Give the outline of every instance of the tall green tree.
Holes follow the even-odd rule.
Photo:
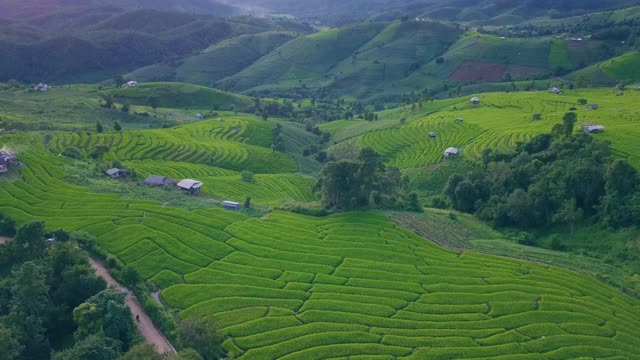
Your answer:
[[[113,339],[105,336],[101,333],[92,334],[76,342],[73,347],[64,351],[54,354],[53,360],[115,360],[120,351],[118,343]]]
[[[74,310],[73,315],[74,320],[78,326],[76,334],[76,338],[80,339],[96,332],[101,331],[106,336],[119,341],[123,350],[127,350],[132,343],[135,332],[135,328],[132,315],[125,303],[125,294],[110,288],[102,291],[89,299]]]
[[[47,336],[45,326],[49,313],[49,300],[45,274],[35,262],[26,262],[13,274],[14,280],[11,290],[12,298],[11,311],[7,319],[16,329],[17,338],[23,346],[20,357],[26,359],[48,359],[51,350]]]
[[[125,354],[119,357],[118,356],[118,360],[166,360],[166,358],[157,353],[153,345],[147,343],[143,343],[137,345],[133,347]]]
[[[571,199],[564,202],[563,206],[557,211],[553,218],[554,222],[564,224],[568,224],[570,227],[570,231],[571,239],[573,240],[575,236],[575,227],[578,222],[582,220],[583,216],[583,211],[576,206],[576,199]]]
[[[45,254],[47,249],[47,245],[45,237],[44,222],[40,221],[34,221],[21,226],[18,230],[15,237],[16,253],[18,260],[25,261],[42,258]]]
[[[22,352],[24,347],[20,343],[17,337],[13,328],[0,324],[0,360],[16,360],[20,359],[20,355]]]
[[[100,96],[102,102],[103,102],[102,106],[108,109],[109,109],[113,108],[115,101],[115,99],[113,95],[109,93],[101,93]]]
[[[195,350],[201,355],[204,360],[216,360],[220,358],[224,355],[224,351],[221,346],[223,339],[219,332],[215,323],[204,319],[193,319],[180,322],[179,325],[179,332],[184,345]]]
[[[316,186],[317,191],[321,194],[321,199],[324,205],[332,209],[345,208],[351,208],[357,205],[357,199],[359,196],[360,185],[357,175],[360,165],[356,162],[343,160],[327,164],[323,169],[320,175],[318,184]]]

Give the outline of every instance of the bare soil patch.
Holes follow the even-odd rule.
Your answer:
[[[503,64],[479,62],[480,61],[466,61],[459,66],[459,68],[448,79],[452,81],[497,81],[502,79],[507,69],[507,65]]]
[[[103,264],[92,258],[89,258],[89,263],[94,269],[96,273],[106,281],[108,285],[113,287],[118,290],[127,293],[126,304],[130,309],[134,318],[138,316],[140,320],[134,320],[136,327],[145,340],[147,342],[153,345],[158,353],[163,354],[177,354],[176,350],[157,327],[156,328],[149,316],[145,312],[142,306],[136,296],[126,288],[120,284],[109,274],[108,270]]]

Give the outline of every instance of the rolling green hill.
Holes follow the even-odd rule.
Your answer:
[[[221,85],[225,88],[237,91],[260,88],[264,85],[279,86],[290,88],[300,85],[303,81],[306,86],[316,87],[326,78],[326,73],[332,69],[341,61],[349,57],[358,49],[372,39],[384,28],[385,24],[375,23],[362,23],[341,28],[327,30],[293,40],[275,50],[241,72],[222,81]]]
[[[326,31],[293,40],[282,46],[239,73],[221,81],[220,86],[231,90],[251,93],[267,91],[284,95],[297,88],[319,88],[343,96],[365,98],[379,93],[386,94],[391,93],[395,95],[416,89],[395,88],[395,83],[402,79],[413,77],[413,73],[422,66],[434,60],[454,43],[460,32],[454,28],[437,22],[427,22],[409,21],[389,23],[364,23]]]
[[[607,46],[605,42],[590,40],[592,41],[574,42],[559,38],[544,37],[524,38],[508,38],[471,32],[462,37],[442,56],[444,62],[440,63],[433,61],[423,66],[410,77],[400,81],[396,86],[402,89],[424,86],[421,84],[430,84],[428,88],[440,92],[448,87],[474,83],[487,83],[550,78],[573,69],[578,69],[605,55]]]
[[[569,75],[568,78],[585,85],[596,86],[600,85],[611,86],[621,82],[626,83],[632,83],[640,81],[640,73],[638,69],[640,68],[640,55],[636,52],[631,52],[626,54],[583,69],[579,70],[574,73]]]
[[[243,35],[223,41],[204,50],[200,54],[186,58],[183,62],[175,67],[167,64],[159,64],[134,71],[127,77],[141,81],[151,81],[159,79],[166,80],[171,80],[209,86],[214,86],[217,81],[236,74],[276,48],[296,37],[296,33],[279,31],[255,34]]]
[[[385,93],[405,91],[409,89],[394,90],[392,84],[400,79],[413,77],[415,71],[425,64],[429,63],[434,60],[454,43],[460,34],[458,30],[444,24],[436,23],[411,21],[392,23],[385,28],[375,37],[359,49],[349,58],[343,60],[327,74],[333,79],[328,87],[342,94],[359,98],[376,93]]]
[[[229,109],[234,108],[239,110],[253,104],[252,99],[245,96],[233,94],[210,88],[195,85],[179,83],[142,83],[134,88],[127,88],[107,91],[114,96],[119,102],[128,102],[134,104],[150,106],[154,102],[164,107],[175,108],[220,109]]]

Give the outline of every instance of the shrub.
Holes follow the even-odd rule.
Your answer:
[[[11,218],[0,214],[0,235],[12,237],[15,236],[16,232],[16,225],[15,221]]]
[[[446,209],[448,206],[448,204],[446,200],[443,196],[434,196],[431,201],[431,205],[433,208],[442,209]]]
[[[244,171],[241,173],[241,177],[243,181],[252,183],[255,179],[254,178],[254,174],[250,171]]]
[[[73,159],[82,159],[83,157],[82,153],[77,147],[73,146],[68,146],[63,150],[62,155],[64,156]]]

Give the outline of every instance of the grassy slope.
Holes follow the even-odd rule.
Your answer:
[[[561,358],[586,356],[635,358],[640,355],[640,348],[635,340],[640,332],[639,302],[588,277],[560,269],[473,253],[453,253],[433,245],[377,213],[353,213],[318,219],[278,212],[260,220],[216,209],[189,211],[108,195],[91,194],[62,182],[62,160],[40,151],[37,145],[20,156],[26,164],[21,181],[0,183],[0,209],[22,223],[32,219],[46,219],[48,228],[82,229],[98,236],[98,245],[164,289],[161,294],[164,303],[180,310],[182,318],[199,317],[215,319],[227,339],[224,347],[241,359],[300,359],[370,355],[411,359],[518,355],[520,359]]]
[[[464,79],[468,80],[481,79],[487,75],[473,64],[477,62],[497,66],[502,66],[502,75],[494,80],[502,80],[508,75],[514,80],[523,80],[549,76],[556,68],[572,69],[591,63],[593,58],[600,52],[603,43],[596,41],[591,41],[580,43],[569,43],[563,39],[559,39],[543,37],[537,38],[515,38],[501,39],[495,36],[469,32],[462,37],[442,55],[446,62],[438,65],[435,61],[425,65],[408,78],[399,82],[396,86],[403,88],[422,88],[424,84],[429,84],[429,88],[433,89],[446,83],[458,69],[466,64],[471,75]],[[455,79],[454,84],[463,82]]]
[[[640,81],[640,54],[636,52],[632,52],[616,58],[606,61],[600,64],[600,69],[612,79],[635,82]]]
[[[154,126],[159,126],[163,120],[153,117],[138,116],[132,113],[127,114],[118,110],[102,108],[99,104],[99,87],[91,85],[73,85],[61,87],[52,87],[47,93],[32,92],[25,88],[19,89],[0,89],[0,118],[8,122],[0,126],[9,129],[15,128],[20,129],[61,129],[65,130],[88,129],[95,130],[95,122],[99,120],[107,127],[111,127],[112,122],[117,120],[126,128],[134,128]]]
[[[571,80],[585,81],[586,84],[595,86],[602,85],[613,85],[619,82],[635,82],[640,81],[640,73],[638,69],[640,66],[640,55],[636,52],[631,52],[626,54],[577,71],[567,76]]]
[[[314,34],[298,38],[283,45],[241,72],[222,81],[220,85],[233,90],[247,90],[259,87],[263,85],[280,85],[297,86],[299,81],[304,81],[307,86],[318,86],[323,79],[325,73],[336,66],[339,62],[349,57],[359,48],[375,36],[384,28],[384,24],[376,23],[363,23],[336,29],[330,29]]]
[[[126,101],[134,104],[149,105],[150,103],[149,98],[155,98],[163,107],[178,108],[188,108],[209,109],[220,108],[229,109],[233,105],[236,109],[240,110],[254,103],[249,97],[233,94],[210,88],[195,85],[180,83],[168,83],[143,83],[134,88],[120,89],[110,91],[118,100],[124,102]]]
[[[575,237],[571,240],[569,229],[556,228],[542,230],[540,246],[554,238],[565,246],[567,252],[554,251],[547,248],[535,247],[522,245],[498,232],[471,215],[459,213],[455,213],[456,217],[451,219],[449,211],[428,209],[422,214],[395,212],[390,213],[391,218],[399,224],[413,230],[418,234],[452,250],[471,250],[489,254],[527,260],[572,269],[589,274],[613,284],[617,287],[629,289],[637,293],[640,291],[640,279],[633,275],[636,270],[628,264],[624,264],[611,256],[624,256],[626,246],[631,238],[638,236],[638,230],[627,230],[613,233],[598,227],[581,227]],[[576,244],[590,249],[589,256],[575,253]],[[602,242],[602,238],[607,238],[607,243]],[[611,254],[604,258],[600,254]],[[611,251],[612,247],[621,250]]]
[[[430,62],[445,51],[457,38],[460,32],[452,27],[433,22],[423,22],[410,21],[391,23],[376,36],[355,52],[353,56],[345,59],[328,73],[333,79],[330,86],[337,89],[345,95],[359,97],[379,93],[400,92],[407,89],[396,90],[390,86],[392,82],[410,76],[419,67]]]
[[[283,95],[298,87],[325,88],[339,95],[374,101],[397,100],[407,93],[426,89],[441,91],[447,86],[465,85],[470,82],[488,82],[503,81],[510,78],[516,81],[549,77],[556,71],[577,69],[593,63],[593,59],[602,58],[608,44],[600,41],[569,42],[561,38],[543,37],[501,39],[495,36],[469,32],[460,37],[461,31],[441,22],[413,21],[382,23],[362,23],[323,31],[284,43],[283,33],[268,32],[264,34],[245,35],[222,42],[188,59],[175,68],[162,63],[137,70],[132,76],[143,80],[156,79],[173,79],[220,87],[235,91],[274,91]],[[442,55],[447,62],[439,64],[434,60]]]
[[[267,32],[258,34],[244,35],[221,42],[210,47],[198,55],[186,59],[175,71],[177,81],[211,86],[220,80],[236,74],[276,48],[295,38],[296,34],[289,32]]]

